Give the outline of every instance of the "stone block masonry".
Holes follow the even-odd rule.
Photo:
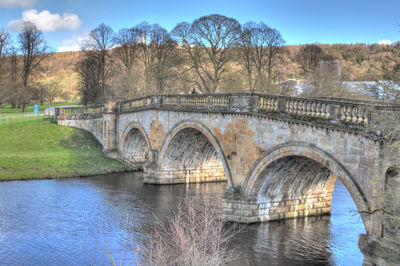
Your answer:
[[[228,186],[223,198],[223,214],[230,221],[249,223],[330,213],[333,186],[336,179],[340,180],[350,193],[361,215],[368,235],[400,242],[399,235],[386,235],[392,231],[382,230],[383,225],[378,212],[368,213],[373,207],[373,194],[384,189],[387,184],[400,191],[399,183],[385,181],[389,169],[400,169],[399,161],[386,162],[382,156],[388,149],[376,133],[367,130],[374,122],[373,112],[389,112],[400,107],[378,102],[370,102],[345,99],[313,99],[275,95],[253,94],[220,94],[216,95],[155,95],[118,103],[108,103],[102,111],[83,115],[58,112],[57,122],[61,125],[82,128],[92,133],[102,144],[106,154],[132,160],[143,165],[145,183],[166,184],[227,181]],[[390,175],[400,172],[391,170]]]

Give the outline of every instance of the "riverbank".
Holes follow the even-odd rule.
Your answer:
[[[65,127],[61,127],[48,121],[42,121],[38,122],[29,122],[17,124],[0,126],[0,181],[9,180],[56,178],[78,177],[95,175],[118,172],[128,171],[129,168],[115,160],[104,157],[100,143],[89,133],[82,130]]]

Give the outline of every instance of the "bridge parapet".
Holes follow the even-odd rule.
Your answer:
[[[54,121],[60,120],[71,120],[88,119],[101,118],[104,111],[104,107],[102,105],[100,106],[82,106],[60,107],[56,107],[55,110]]]
[[[145,109],[155,109],[181,111],[212,112],[223,113],[239,113],[255,115],[266,116],[276,119],[304,122],[334,126],[340,126],[352,129],[359,129],[364,127],[371,122],[372,112],[380,110],[390,110],[397,107],[376,101],[348,100],[340,98],[310,98],[292,97],[280,95],[272,95],[252,93],[235,93],[233,94],[212,94],[190,95],[154,95],[117,103],[113,111],[120,113],[125,113],[139,111]]]

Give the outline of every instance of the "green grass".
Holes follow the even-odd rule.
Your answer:
[[[7,105],[3,106],[0,106],[0,114],[18,114],[22,113],[22,108],[12,108],[11,105]],[[58,106],[77,105],[79,104],[79,102],[73,101],[69,102],[53,102],[51,106],[52,107]],[[38,103],[35,104],[39,104],[39,111],[40,113],[44,112],[45,109],[49,107],[47,102],[46,102],[42,105],[41,105]],[[27,106],[26,105],[25,113],[28,113],[33,114],[33,103]]]
[[[42,121],[44,122],[28,122],[19,124],[0,126],[0,180],[32,179],[73,177],[94,175],[114,172],[127,171],[127,167],[114,160],[104,157],[100,143],[89,133],[82,130],[66,127],[62,127],[50,122]]]

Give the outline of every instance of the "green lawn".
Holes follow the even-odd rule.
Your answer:
[[[59,126],[53,123],[46,121],[41,122],[29,122],[11,125],[4,125],[0,126],[0,180],[26,179],[37,178],[53,178],[72,177],[92,175],[129,170],[123,165],[117,161],[110,159],[104,157],[100,143],[89,133],[82,130]]]
[[[11,105],[0,106],[0,114],[17,114],[22,113],[22,108],[11,108]],[[51,106],[51,107],[58,106],[77,105],[79,105],[79,102],[53,102]],[[25,107],[26,108],[25,113],[29,114],[33,114],[33,103]],[[39,104],[39,112],[43,113],[45,109],[49,107],[48,104],[49,103],[43,103],[45,104],[41,105],[38,103],[36,104]]]

